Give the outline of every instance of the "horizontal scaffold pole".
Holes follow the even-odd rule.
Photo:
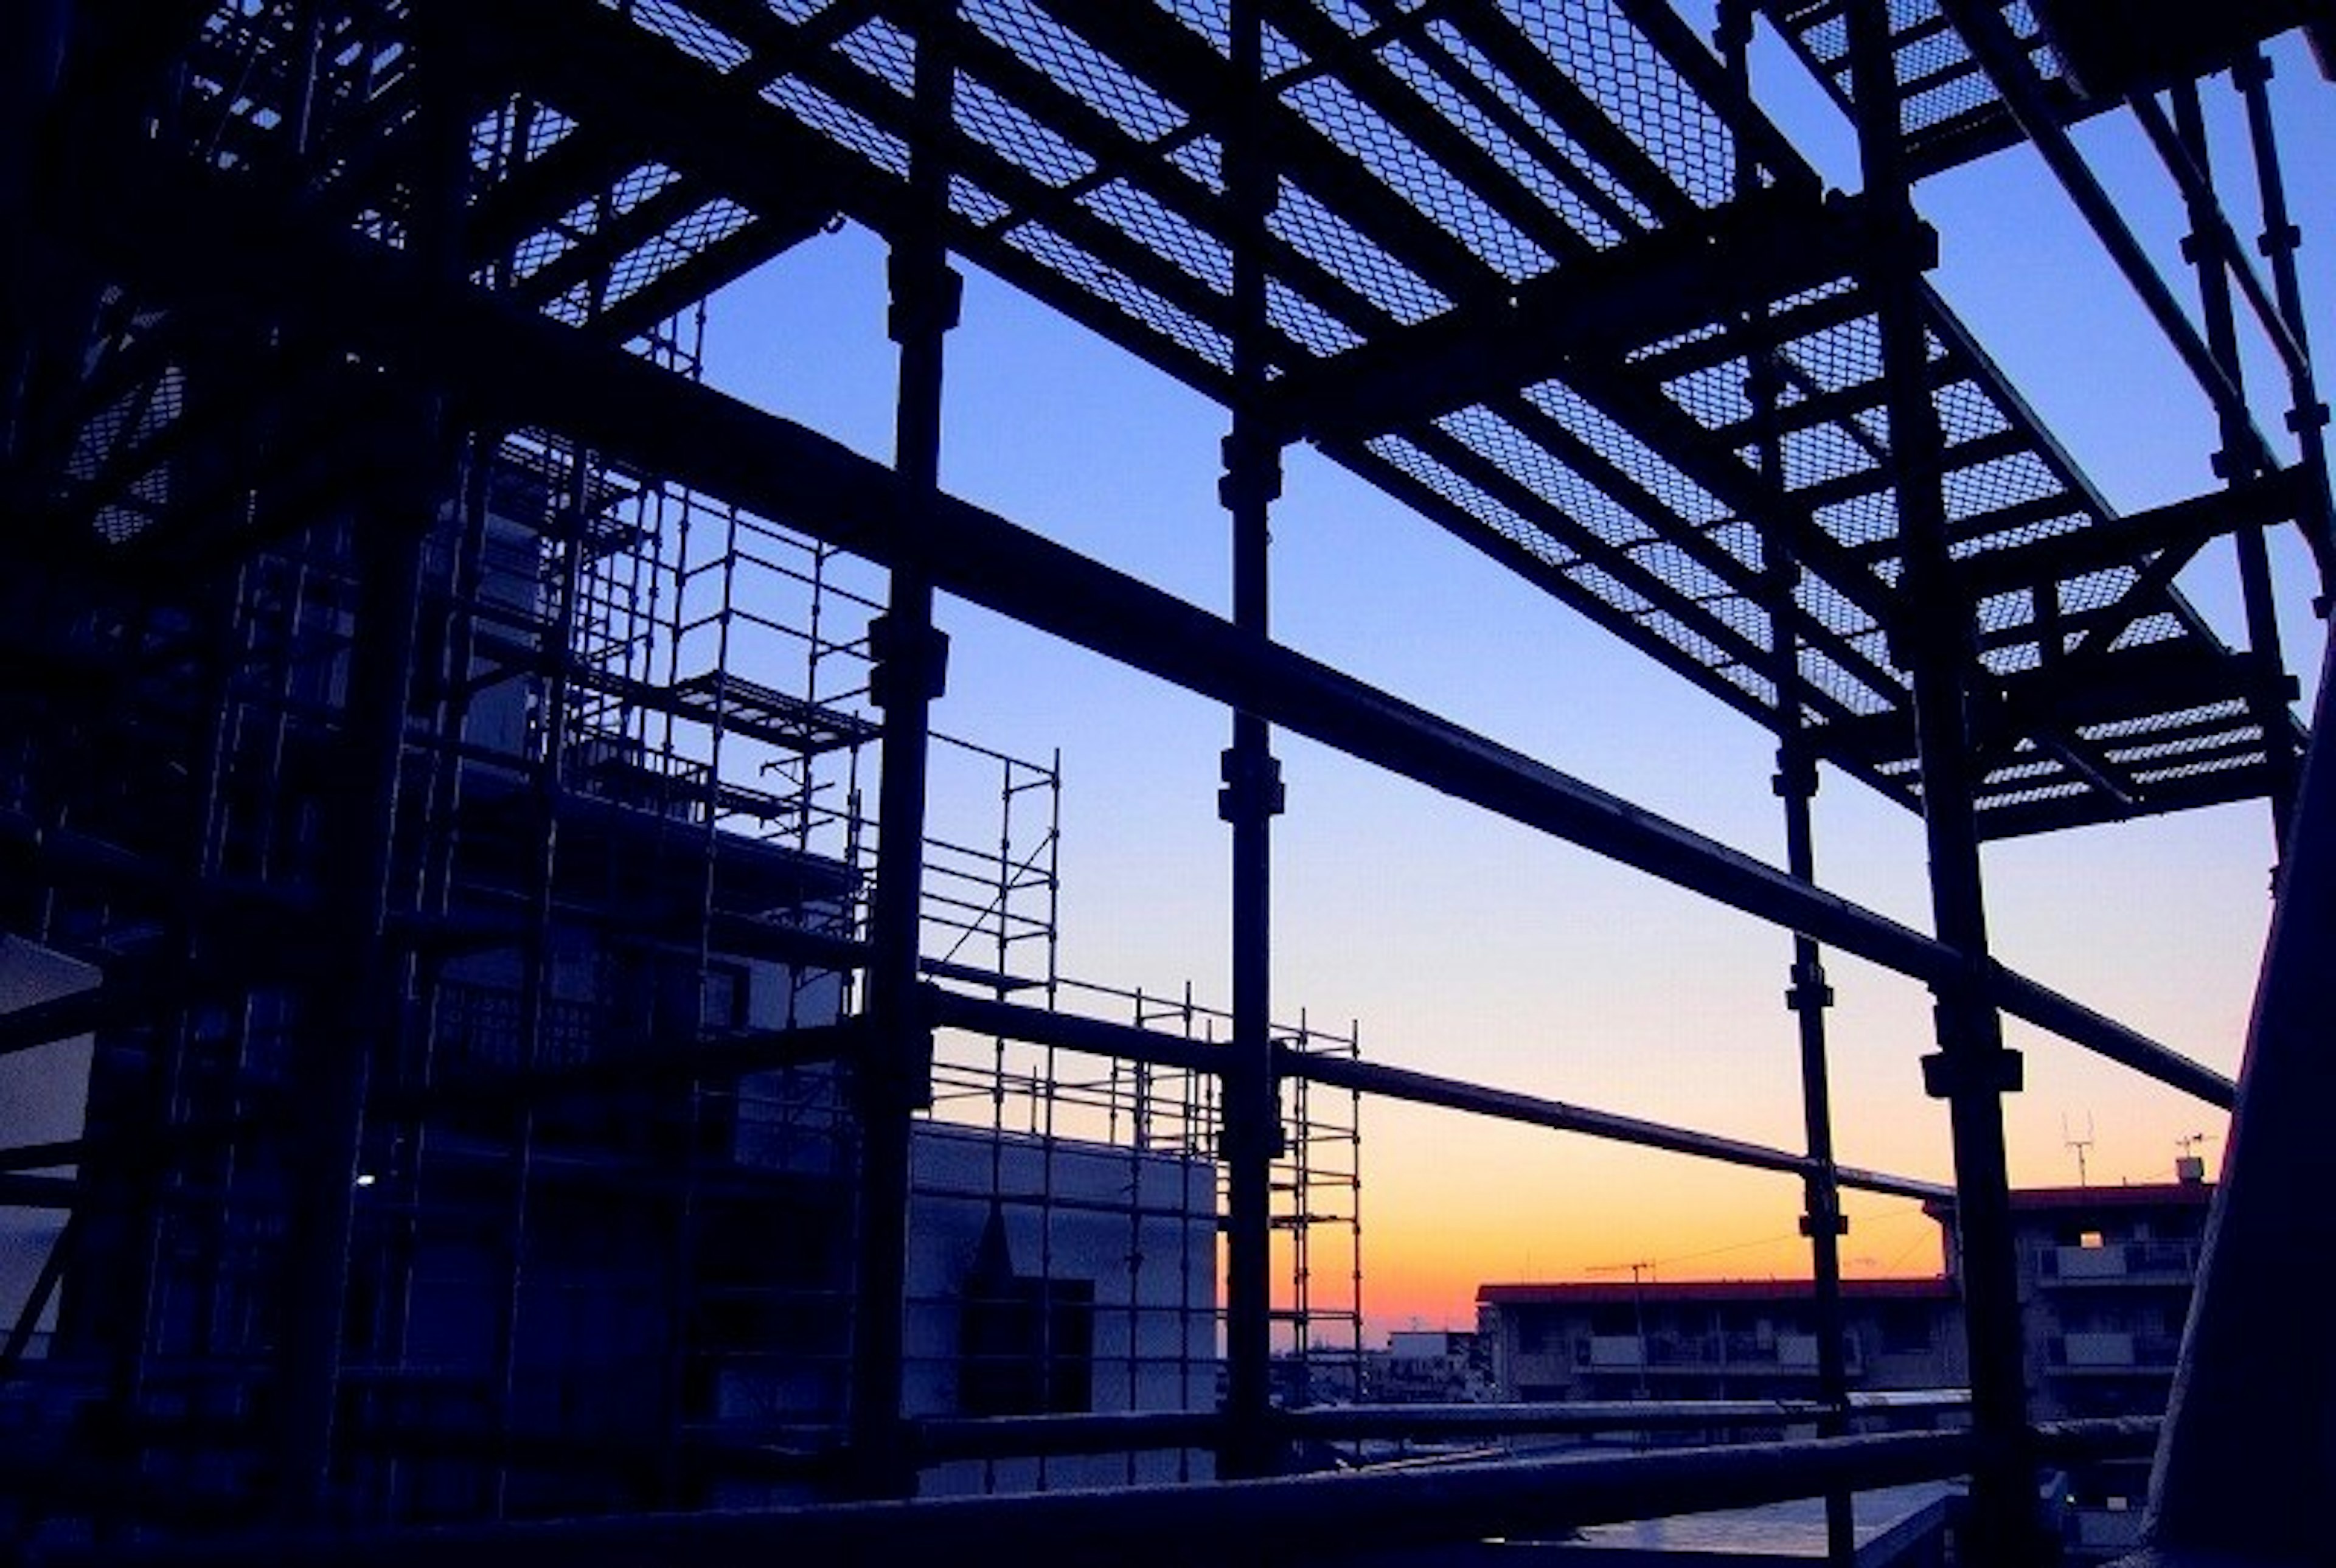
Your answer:
[[[1815,1172],[1816,1162],[1788,1151],[1377,1063],[1284,1049],[1279,1060],[1284,1074],[1332,1086],[1416,1104],[1429,1105],[1731,1164],[1806,1176]],[[1942,1183],[1843,1167],[1835,1173],[1839,1185],[1925,1201],[1952,1201],[1953,1188]]]
[[[1407,1069],[1282,1047],[1276,1054],[1277,1073],[1335,1087],[1755,1168],[1806,1175],[1814,1166],[1806,1154]],[[936,989],[930,1002],[935,1024],[1066,1049],[1204,1073],[1222,1073],[1231,1060],[1224,1044],[1193,1041],[1156,1030]],[[1843,1185],[1925,1201],[1952,1201],[1952,1187],[1906,1177],[1844,1169],[1839,1174]]]
[[[88,217],[107,263],[184,305],[229,297],[314,315],[305,323],[423,385],[456,388],[470,416],[490,425],[552,427],[675,484],[739,506],[885,566],[913,560],[943,589],[1032,628],[1628,866],[1928,984],[1952,980],[1966,968],[1957,950],[1302,655],[954,496],[920,497],[886,466],[808,429],[474,289],[429,280],[404,257],[269,200],[241,183],[151,159],[122,178],[145,200],[103,203]],[[2032,982],[1990,966],[1982,983],[2004,1010],[2220,1106],[2232,1103],[2229,1079]]]
[[[1779,1426],[1813,1422],[1834,1407],[1817,1398],[1583,1400],[1550,1403],[1335,1405],[1275,1410],[1272,1426],[1283,1437],[1327,1441],[1385,1438],[1432,1439]],[[1222,1422],[1215,1412],[1141,1411],[1002,1417],[927,1418],[917,1423],[918,1456],[926,1463],[968,1458],[1102,1454],[1211,1446]],[[1845,1405],[1852,1415],[1897,1416],[1963,1410],[1970,1405],[1966,1389],[1936,1389],[1852,1394]]]
[[[1213,1075],[1224,1071],[1228,1058],[1224,1044],[1189,1038],[1158,1030],[930,988],[927,1000],[933,1025],[1173,1069]]]

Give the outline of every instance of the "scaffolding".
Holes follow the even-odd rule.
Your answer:
[[[37,1],[0,20],[7,712],[0,740],[0,927],[11,939],[0,1046],[87,1086],[71,1126],[5,1151],[0,1204],[54,1222],[0,1357],[1,1518],[18,1545],[313,1559],[443,1521],[428,1551],[489,1560],[623,1550],[628,1520],[510,1529],[547,1514],[655,1514],[662,1555],[790,1548],[897,1557],[950,1544],[1179,1562],[1224,1550],[1425,1546],[1771,1497],[1825,1495],[1835,1560],[1849,1562],[1852,1491],[1914,1475],[1971,1478],[1961,1558],[2041,1562],[2040,1467],[2146,1449],[2146,1425],[2037,1426],[2023,1390],[2003,1140],[2012,1017],[2216,1107],[2237,1085],[1998,962],[1983,919],[1981,842],[2260,798],[2297,864],[2327,828],[2280,642],[2265,534],[2292,527],[2326,577],[2336,561],[2322,427],[2263,47],[2321,11],[2285,0],[2153,5],[2129,28],[2085,0],[1724,0],[1713,46],[1664,0],[1189,0],[1165,5],[996,0]],[[1820,1305],[1838,1292],[1841,1188],[1953,1203],[1966,1272],[1970,1430],[1870,1433],[1831,1354],[1806,1442],[1429,1476],[1280,1479],[1310,1443],[1416,1432],[1777,1426],[1776,1404],[1598,1413],[1390,1411],[1358,1407],[1363,1095],[1798,1177]],[[1775,1148],[1362,1059],[1358,1034],[1290,1025],[1271,983],[1281,730],[1789,930],[1806,1139]],[[1273,641],[1265,562],[1283,450],[1301,441],[1776,736],[1788,865],[1761,863]],[[1222,706],[1232,897],[1229,1005],[1075,984],[1057,964],[1061,770],[938,735],[944,591]],[[960,296],[961,256],[1224,405],[1231,613],[1210,614],[941,489],[941,365]],[[2216,488],[2127,515],[2107,502],[1936,291],[1918,183],[2015,147],[2043,160],[2214,414]],[[703,385],[704,299],[845,219],[886,239],[900,379],[893,459],[880,464]],[[1826,1101],[1826,948],[1930,988],[1954,1186],[1837,1164]],[[1917,931],[1817,886],[1808,800],[1825,766],[1922,816],[1933,918]],[[2195,317],[2088,168],[2071,126],[2126,115],[2160,160],[2190,223]],[[1835,194],[1758,105],[1749,43],[1764,20],[1810,68],[1855,133],[1860,190]],[[2244,609],[2236,647],[2181,594],[2175,577],[2227,535]],[[2228,1535],[2177,1408],[2172,1494],[2187,1544]],[[1120,1495],[860,1508],[933,1490],[1049,1490],[1111,1470]],[[2309,990],[2310,927],[2282,931],[2265,996]],[[2199,85],[2228,72],[2245,135],[2217,147]],[[2214,181],[2245,161],[2265,277]],[[2258,1027],[2287,1061],[2311,1043],[2292,1005]],[[2197,1353],[2244,1369],[2227,1323]]]
[[[703,998],[696,1049],[747,1044],[851,1014],[853,969],[813,955],[790,963],[777,1017],[759,1017],[726,921],[763,921],[846,954],[867,936],[869,876],[881,842],[862,792],[863,755],[881,728],[869,715],[879,599],[853,587],[840,551],[766,520],[576,453],[515,437],[497,452],[489,521],[521,513],[522,537],[501,541],[517,582],[480,582],[455,624],[487,616],[507,633],[504,665],[472,677],[472,696],[501,679],[527,679],[527,748],[579,794],[641,813],[657,824],[656,860],[627,886],[657,896],[696,883],[703,901],[690,992]],[[1087,1079],[1052,1047],[957,1033],[936,1045],[932,1125],[984,1126],[983,1183],[948,1167],[949,1140],[930,1138],[910,1198],[937,1211],[981,1193],[1036,1227],[1036,1276],[1052,1281],[1064,1213],[1125,1218],[1127,1278],[1118,1310],[1124,1385],[1116,1400],[1084,1397],[1076,1408],[1189,1408],[1213,1396],[1217,1333],[1183,1326],[1222,1322],[1212,1222],[1196,1241],[1193,1195],[1181,1173],[1221,1169],[1212,1078],[1134,1070]],[[937,753],[968,787],[935,790],[938,801],[993,802],[986,834],[973,809],[925,834],[919,966],[933,983],[1093,1011],[1131,1004],[1138,1027],[1153,1023],[1143,998],[1059,975],[1061,759],[1037,764],[936,732]],[[750,1386],[762,1433],[814,1447],[840,1422],[846,1331],[838,1323],[803,1331],[848,1292],[832,1278],[778,1289],[711,1275],[682,1314],[690,1323],[751,1321],[760,1344],[696,1328],[686,1356]],[[1352,1109],[1336,1129],[1318,1125],[1300,1081],[1290,1116],[1292,1151],[1277,1183],[1290,1255],[1285,1322],[1302,1390],[1326,1324],[1344,1330],[1344,1396],[1358,1398],[1362,1323],[1357,1203],[1321,1201],[1327,1181],[1358,1193],[1359,1134]],[[699,1145],[710,1123],[735,1126],[739,1161],[791,1172],[843,1172],[855,1155],[852,1111],[831,1066],[816,1063],[688,1084],[686,1117]],[[758,909],[723,897],[727,867],[762,844],[784,849],[826,881],[824,893]],[[703,1161],[691,1164],[672,1269],[682,1281],[741,1247],[738,1215],[706,1217]],[[581,1008],[544,1004],[550,1047],[536,1046],[525,1066],[579,1068],[602,1057],[609,997]],[[511,995],[449,981],[439,988],[436,1013],[475,1055],[482,1009],[519,1013]],[[1318,1302],[1309,1276],[1311,1232],[1335,1221],[1354,1234],[1339,1306]],[[704,306],[647,336],[647,357],[694,379],[703,361]],[[1178,1216],[1166,1294],[1144,1278],[1148,1232]],[[760,1360],[824,1388],[805,1408],[740,1368]],[[1124,1192],[1079,1191],[1101,1149],[1124,1151]],[[958,1281],[935,1278],[909,1310],[953,1310]],[[1227,1016],[1195,1006],[1186,989],[1182,1027],[1221,1034]],[[572,567],[551,541],[554,526],[575,531]],[[1286,1039],[1296,1049],[1324,1048],[1303,1021]],[[1115,1461],[1131,1483],[1151,1474],[1133,1452]],[[572,659],[547,672],[545,643],[572,648]],[[1019,1485],[1055,1481],[1043,1456]],[[799,692],[765,683],[793,665]],[[980,1484],[1002,1482],[992,1459]]]
[[[1360,1403],[1365,1395],[1360,1094],[1292,1074],[1286,1086],[1284,1147],[1272,1165],[1278,1282],[1274,1323],[1279,1403],[1287,1409],[1323,1403]],[[952,1102],[964,1102],[969,1115],[987,1104],[993,1126],[1046,1140],[1066,1136],[1200,1163],[1217,1174],[1219,1208],[1224,1202],[1222,1107],[1214,1075],[1114,1057],[1082,1071],[1051,1044],[1018,1044],[999,1038],[989,1065],[936,1064],[936,1115],[949,1116]],[[1104,1018],[1119,1011],[1134,1027],[1205,1045],[1222,1042],[1232,1021],[1229,1011],[1197,1002],[1191,984],[1166,995],[1063,978],[1055,986],[1061,1005],[1077,1015]],[[1274,1030],[1277,1047],[1297,1056],[1359,1061],[1360,1024],[1334,1033],[1301,1015]],[[1206,1310],[1222,1321],[1223,1300],[1212,1288]]]
[[[832,1035],[853,1014],[881,835],[863,794],[881,601],[834,547],[540,429],[476,438],[415,554],[417,688],[394,752],[406,787],[383,874],[384,915],[413,935],[408,968],[374,981],[399,998],[371,1080],[347,1238],[346,1339],[331,1375],[354,1456],[331,1484],[378,1524],[538,1514],[616,1495],[661,1505],[813,1495],[848,1410],[857,1115]],[[1060,1408],[1184,1411],[1213,1398],[1218,1344],[1215,1096],[1207,1074],[1066,1071],[1055,1048],[949,1032],[933,1060],[933,1125],[983,1127],[979,1182],[943,1156],[978,1147],[929,1136],[910,1198],[935,1216],[978,1197],[1036,1227],[1035,1277],[1052,1282],[1064,1226],[1124,1225],[1125,1272],[1111,1318],[1120,1388]],[[304,814],[348,739],[358,553],[346,523],[253,554],[220,604],[219,794],[209,806],[219,873],[293,885],[320,881],[333,841]],[[228,1131],[209,1155],[174,1167],[153,1233],[148,1328],[115,1347],[111,1398],[178,1428],[159,1445],[190,1487],[238,1474],[274,1373],[262,1352],[284,1173],[247,1169],[245,1132]],[[1057,974],[1061,767],[936,735],[974,807],[924,834],[918,966],[930,984],[1094,1008],[1127,1000]],[[162,1116],[230,1130],[317,1027],[305,987],[290,982],[186,1020],[171,1069],[205,1086]],[[1297,1353],[1307,1350],[1311,1125],[1299,1107],[1290,1213]],[[697,380],[707,317],[703,303],[643,331],[635,348],[664,371]],[[490,168],[542,145],[540,121],[505,113],[471,144]],[[574,212],[559,232],[582,247],[655,191],[631,184]],[[963,1281],[930,1268],[916,1310],[955,1314]],[[104,948],[114,928],[50,918],[44,940]],[[1046,1459],[1019,1480],[986,1461],[980,1485],[1052,1484]],[[446,1340],[465,1310],[492,1324],[474,1345]],[[955,1377],[956,1349],[926,1350],[930,1381]],[[1359,1276],[1340,1320],[1359,1359]],[[1154,1474],[1134,1451],[1112,1461],[1129,1482]],[[602,315],[599,287],[573,301],[587,327]],[[1175,1254],[1143,1271],[1163,1220]],[[124,807],[154,803],[143,781],[123,780]],[[1186,1028],[1222,1025],[1185,1000]]]

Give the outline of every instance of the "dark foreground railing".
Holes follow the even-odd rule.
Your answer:
[[[1063,1565],[1299,1562],[1493,1539],[1535,1539],[1582,1525],[1744,1506],[1964,1475],[1981,1456],[1982,1440],[1971,1432],[1875,1435],[1612,1455],[1586,1455],[1216,1484],[653,1515],[362,1534],[278,1533],[153,1548],[45,1553],[40,1563],[242,1567],[255,1562],[309,1568],[642,1568],[677,1563],[694,1568],[931,1562],[978,1549],[982,1560]],[[2053,1463],[2148,1452],[2157,1426],[2151,1417],[2050,1424],[2034,1430],[2035,1452]]]

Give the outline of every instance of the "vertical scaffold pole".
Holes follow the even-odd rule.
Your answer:
[[[2288,726],[2286,673],[2276,612],[2265,530],[2260,526],[2239,529],[2234,536],[2252,661],[2251,707],[2263,732],[2276,853],[2283,852],[2292,825],[2300,764],[2282,737]],[[2205,118],[2195,83],[2184,82],[2171,89],[2176,136],[2197,172],[2197,183],[2187,202],[2191,231],[2182,243],[2196,271],[2208,348],[2233,386],[2244,392],[2245,384],[2229,264],[2214,240],[2224,223],[2214,194],[2213,171]],[[2214,454],[2213,468],[2226,484],[2235,488],[2261,475],[2260,455],[2246,429],[2226,417],[2220,419],[2220,449]]]
[[[1810,1241],[1816,1320],[1819,1396],[1827,1407],[1818,1425],[1822,1436],[1846,1436],[1848,1386],[1843,1343],[1844,1323],[1840,1240],[1849,1226],[1840,1209],[1831,1119],[1825,1011],[1834,1001],[1816,941],[1796,932],[1786,1005],[1797,1020],[1806,1146],[1813,1168],[1805,1180],[1805,1212],[1799,1225]],[[1796,701],[1780,733],[1775,790],[1786,806],[1787,868],[1796,879],[1815,884],[1813,801],[1818,786],[1816,760],[1801,728]],[[1838,1568],[1850,1568],[1856,1557],[1853,1496],[1835,1491],[1826,1497],[1827,1559]],[[1777,623],[1779,666],[1789,670],[1796,657],[1793,634],[1780,617]]]
[[[1786,1004],[1796,1017],[1806,1145],[1813,1168],[1805,1180],[1801,1231],[1810,1240],[1819,1395],[1827,1409],[1818,1424],[1822,1436],[1844,1436],[1848,1430],[1839,1242],[1848,1225],[1840,1210],[1833,1144],[1825,1014],[1833,998],[1816,941],[1796,931]],[[1774,790],[1785,807],[1787,870],[1803,882],[1815,883],[1813,802],[1818,787],[1817,760],[1806,735],[1798,645],[1792,618],[1800,570],[1780,529],[1765,542],[1778,745]],[[1782,442],[1776,416],[1784,391],[1775,356],[1767,341],[1765,307],[1747,320],[1746,395],[1759,430],[1757,457],[1764,479],[1780,494],[1785,487]],[[1720,8],[1718,39],[1724,62],[1748,100],[1754,15],[1750,0],[1726,0]],[[1836,1490],[1825,1495],[1826,1556],[1833,1568],[1854,1568],[1856,1553],[1854,1495]],[[1750,159],[1739,156],[1737,170],[1737,192],[1748,196],[1758,190],[1760,173]]]
[[[1271,1471],[1271,1170],[1280,1148],[1279,1099],[1270,1033],[1270,822],[1283,808],[1283,789],[1265,720],[1236,711],[1231,747],[1223,754],[1219,811],[1231,831],[1232,1053],[1223,1088],[1223,1156],[1227,1163],[1227,1428],[1219,1456],[1220,1474],[1230,1477],[1255,1476]],[[1237,0],[1232,11],[1231,63],[1236,105],[1225,151],[1225,181],[1234,212],[1234,398],[1220,495],[1232,524],[1233,621],[1241,630],[1262,637],[1269,629],[1269,511],[1280,488],[1280,448],[1257,417],[1265,387],[1267,304],[1263,246],[1278,181],[1267,153],[1262,100],[1262,23],[1258,5]]]
[[[409,707],[414,679],[417,603],[423,540],[447,495],[459,437],[449,433],[443,393],[427,389],[414,395],[409,416],[380,436],[394,446],[385,471],[404,476],[362,510],[353,531],[358,599],[346,715],[352,776],[364,782],[336,799],[329,833],[352,852],[333,861],[327,874],[331,950],[342,957],[310,991],[325,1026],[293,1062],[293,1093],[303,1112],[293,1143],[285,1335],[277,1354],[282,1390],[274,1417],[279,1514],[288,1521],[315,1524],[328,1511],[355,1215],[353,1208],[373,1065],[394,1050],[406,1016],[411,960],[390,933]],[[454,7],[440,0],[413,8],[424,187],[417,199],[414,251],[439,278],[462,276],[456,218],[467,199],[469,79],[464,27]]]
[[[1886,218],[1884,246],[1867,278],[1875,294],[1904,564],[1895,653],[1912,682],[1935,934],[1961,956],[1960,972],[1932,985],[1939,1050],[1922,1060],[1926,1092],[1948,1104],[1954,1163],[1974,1427],[1981,1440],[1959,1561],[2010,1566],[2049,1561],[2052,1549],[2036,1514],[2035,1470],[2027,1425],[2022,1335],[2002,1117],[2002,1097],[2021,1086],[2020,1057],[2004,1046],[2000,1019],[1984,988],[1990,959],[1975,802],[1970,679],[1976,664],[1971,609],[1950,571],[1941,424],[1927,377],[1929,342],[1920,271],[1931,261],[1903,157],[1900,97],[1887,0],[1856,0],[1849,15],[1858,140],[1865,195]]]
[[[1839,1242],[1848,1225],[1841,1213],[1834,1151],[1825,1015],[1833,999],[1816,941],[1796,931],[1786,1005],[1796,1017],[1806,1139],[1812,1169],[1805,1180],[1801,1232],[1810,1240],[1819,1397],[1827,1408],[1818,1424],[1824,1437],[1847,1434],[1847,1375],[1844,1354]],[[1764,542],[1778,746],[1774,791],[1784,805],[1788,871],[1803,882],[1815,882],[1813,802],[1818,789],[1817,758],[1806,735],[1793,600],[1802,570],[1780,529]],[[1746,394],[1758,429],[1757,458],[1764,479],[1779,494],[1786,488],[1782,439],[1777,416],[1785,387],[1768,337],[1765,306],[1747,317]],[[1755,17],[1751,0],[1724,0],[1718,20],[1720,54],[1738,89],[1750,101],[1750,56]],[[1826,1558],[1837,1568],[1852,1568],[1855,1559],[1854,1495],[1837,1490],[1825,1495]],[[1751,197],[1760,189],[1760,170],[1749,158],[1738,157],[1736,176],[1737,194]]]
[[[2271,263],[2279,313],[2302,355],[2300,364],[2291,371],[2292,405],[2286,421],[2297,439],[2300,462],[2310,480],[2311,513],[2300,521],[2321,561],[2336,558],[2336,505],[2331,505],[2326,434],[2331,412],[2318,393],[2310,356],[2309,334],[2296,259],[2302,234],[2292,219],[2269,93],[2273,65],[2259,49],[2241,59],[2233,68],[2233,78],[2245,102],[2263,229],[2259,247]],[[2336,585],[2323,579],[2319,607],[2324,615]]]
[[[9,480],[28,433],[24,427],[39,322],[34,302],[42,298],[48,264],[41,253],[40,238],[45,227],[41,188],[54,161],[47,151],[50,119],[63,74],[73,8],[65,0],[27,0],[0,15],[0,483]],[[0,492],[12,507],[16,498]]]
[[[1840,1209],[1834,1154],[1825,1014],[1833,1000],[1817,941],[1796,931],[1786,1005],[1796,1017],[1806,1146],[1813,1166],[1805,1182],[1801,1231],[1810,1241],[1819,1396],[1827,1409],[1818,1423],[1822,1436],[1844,1436],[1848,1429],[1839,1241],[1848,1227]],[[1817,759],[1806,734],[1792,599],[1801,571],[1779,530],[1766,544],[1778,749],[1773,789],[1784,805],[1788,872],[1805,883],[1815,882],[1813,802],[1818,788]],[[1765,479],[1781,493],[1785,486],[1782,443],[1776,415],[1784,392],[1775,357],[1760,330],[1747,341],[1746,394],[1759,427],[1758,461]],[[1719,13],[1722,56],[1748,97],[1753,13],[1748,0],[1728,0]],[[1851,1568],[1855,1560],[1854,1495],[1844,1490],[1825,1495],[1826,1556],[1835,1568]],[[1757,189],[1758,172],[1747,159],[1738,159],[1737,187],[1747,194]]]
[[[920,930],[932,704],[944,688],[948,640],[933,625],[934,584],[912,541],[925,528],[939,480],[944,339],[959,317],[960,279],[948,266],[944,237],[954,76],[948,35],[955,19],[952,0],[924,0],[917,8],[915,93],[917,122],[910,165],[911,218],[892,241],[889,332],[900,351],[894,466],[910,495],[912,542],[891,570],[887,609],[871,625],[871,700],[882,713],[876,882],[871,901],[866,1018],[870,1031],[855,1082],[861,1150],[861,1183],[850,1428],[855,1493],[870,1497],[907,1495],[915,1486],[902,1413],[911,1120],[930,1102],[932,1037],[919,989]]]

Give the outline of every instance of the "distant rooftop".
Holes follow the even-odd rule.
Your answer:
[[[1804,1300],[1813,1299],[1814,1284],[1810,1280],[1608,1281],[1485,1284],[1479,1287],[1476,1300],[1481,1303],[1503,1305],[1630,1302],[1635,1300]],[[1945,1277],[1843,1281],[1844,1297],[1860,1300],[1947,1300],[1956,1292]]]
[[[2201,1181],[2086,1186],[2018,1189],[2010,1193],[2014,1212],[2034,1212],[2177,1206],[2204,1208],[2211,1202],[2216,1184]],[[1951,1198],[1927,1201],[1923,1208],[1935,1217],[1953,1206]]]
[[[1813,1298],[1814,1282],[1806,1279],[1766,1280],[1621,1281],[1482,1284],[1475,1298],[1482,1304],[1507,1305],[1679,1300],[1795,1300]],[[2174,1182],[2096,1186],[2016,1189],[2010,1196],[2015,1212],[2032,1213],[2160,1207],[2205,1207],[2215,1191],[2214,1183]],[[1940,1278],[1844,1280],[1842,1288],[1845,1297],[1857,1300],[1945,1299],[1955,1293],[1950,1280]],[[1937,1220],[1952,1208],[1952,1200],[1934,1200],[1924,1204],[1924,1211]]]
[[[2203,1207],[2208,1204],[2215,1189],[2213,1183],[2170,1183],[2016,1190],[2010,1194],[2013,1209],[2029,1211],[2069,1208],[2129,1207],[2175,1205]]]

